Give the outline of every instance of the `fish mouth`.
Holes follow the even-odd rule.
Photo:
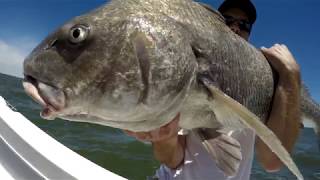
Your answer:
[[[43,107],[43,109],[40,114],[41,117],[45,119],[52,120],[56,118],[62,109],[64,109],[66,104],[66,100],[64,92],[60,89],[43,82],[39,81],[35,78],[29,75],[25,75],[25,77],[23,81],[23,86],[26,93],[34,100]]]

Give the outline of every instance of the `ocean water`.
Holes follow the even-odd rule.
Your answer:
[[[131,180],[143,180],[152,175],[158,167],[159,163],[153,159],[152,150],[150,145],[139,142],[132,138],[127,136],[120,130],[102,126],[85,123],[79,123],[60,120],[49,121],[41,119],[39,115],[40,110],[40,106],[33,102],[24,92],[21,83],[21,79],[5,75],[0,73],[0,96],[2,96],[19,111],[44,131],[69,148],[97,164],[105,168]],[[306,180],[320,180],[320,152],[316,143],[316,137],[312,129],[303,129],[300,136],[294,151],[293,157],[299,168]],[[260,167],[258,162],[254,161],[251,180],[289,180],[296,179],[286,168],[276,173],[267,173]]]

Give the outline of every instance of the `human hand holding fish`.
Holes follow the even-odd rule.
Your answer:
[[[295,59],[285,44],[274,44],[271,48],[261,47],[261,50],[273,67],[279,75],[279,80],[280,82],[284,82],[289,81],[287,80],[294,81],[300,83],[300,68]]]
[[[184,162],[185,151],[187,151],[186,136],[188,134],[177,133],[180,129],[178,124],[180,116],[179,117],[179,113],[174,119],[167,124],[161,127],[151,131],[147,132],[135,132],[124,130],[128,135],[132,136],[141,141],[146,142],[152,142],[153,152],[156,159],[160,162],[164,164],[171,169],[175,169],[179,167]],[[204,130],[199,129],[195,133],[201,137],[203,144],[210,154],[212,155],[213,159],[221,169],[223,169],[227,175],[233,176],[236,172],[240,165],[242,158],[241,151],[241,147],[238,141],[230,136],[231,134],[220,133]],[[206,134],[211,132],[211,135]]]
[[[262,47],[261,50],[264,54],[271,65],[276,72],[278,76],[273,99],[272,106],[268,120],[266,122],[266,126],[272,130],[274,134],[278,137],[288,152],[292,152],[296,141],[299,134],[301,122],[300,97],[301,92],[300,91],[301,87],[300,72],[299,67],[290,51],[285,45],[276,44],[269,48]],[[279,171],[283,164],[275,154],[258,138],[256,144],[257,157],[266,171],[271,172]]]
[[[128,130],[124,130],[125,133],[141,141],[149,141],[154,143],[158,142],[165,141],[174,137],[178,135],[178,131],[180,130],[179,123],[179,113],[174,119],[165,125],[150,131],[146,132],[136,132]]]

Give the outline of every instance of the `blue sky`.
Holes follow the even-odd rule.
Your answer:
[[[311,93],[318,102],[320,102],[320,85],[318,68],[320,68],[320,19],[320,0],[277,0],[273,1],[265,0],[253,0],[258,12],[258,18],[252,32],[250,42],[257,47],[265,46],[268,47],[276,43],[282,43],[287,45],[294,55],[300,65],[303,79],[310,89]],[[75,16],[88,11],[106,2],[105,0],[0,0],[0,73],[22,76],[22,63],[23,59],[45,36],[68,20]],[[214,7],[218,7],[222,0],[202,0]]]

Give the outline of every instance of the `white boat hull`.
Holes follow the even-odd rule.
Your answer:
[[[0,179],[6,180],[13,179],[26,179],[30,180],[45,179],[69,180],[76,179],[100,179],[124,180],[126,179],[105,169],[95,164],[74,152],[63,145],[51,137],[32,123],[20,113],[14,111],[8,107],[6,102],[0,95]]]

